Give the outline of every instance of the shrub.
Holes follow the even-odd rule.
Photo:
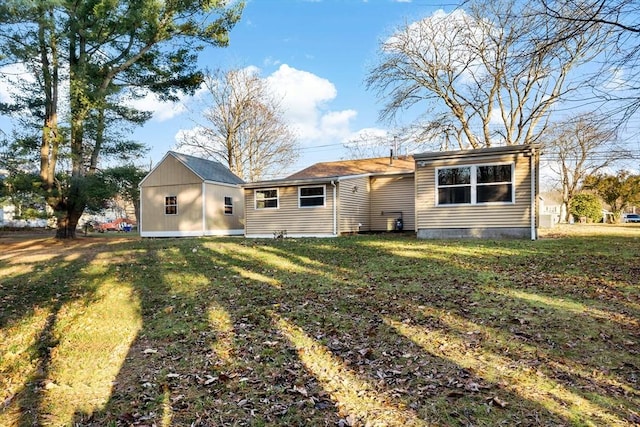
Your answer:
[[[584,216],[589,222],[601,222],[603,218],[602,203],[600,199],[597,195],[589,193],[582,193],[573,197],[570,203],[570,212],[576,220]]]

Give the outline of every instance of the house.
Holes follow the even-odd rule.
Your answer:
[[[563,221],[564,215],[563,215],[566,210],[562,201],[562,195],[557,192],[548,192],[544,193],[540,193],[538,210],[539,214],[539,228],[552,228],[557,224]]]
[[[416,189],[416,231],[418,238],[461,238],[472,237],[493,238],[506,237],[537,238],[537,218],[539,187],[538,181],[539,149],[538,145],[519,145],[460,151],[426,153],[414,155],[416,163],[415,177]]]
[[[242,235],[244,231],[244,200],[240,185],[244,182],[221,163],[170,151],[163,158],[140,183],[140,218],[138,222],[141,237],[167,237],[229,235]]]
[[[415,231],[418,238],[516,237],[536,239],[538,226],[537,216],[539,148],[536,144],[458,151],[424,153],[404,158],[381,158],[319,163],[283,179],[244,184],[245,212],[245,237],[301,236],[329,237],[347,233],[396,230]]]
[[[245,237],[274,237],[282,234],[291,237],[330,237],[342,234],[372,231],[388,231],[398,229],[415,230],[414,161],[412,157],[400,158],[387,157],[379,158],[318,163],[283,179],[243,184],[246,211]]]

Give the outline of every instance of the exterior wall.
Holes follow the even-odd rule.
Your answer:
[[[204,207],[205,213],[205,235],[244,235],[244,207],[243,190],[235,186],[210,183],[205,183],[205,198],[206,202]],[[231,197],[232,201],[233,213],[229,215],[224,213],[225,206],[224,201],[224,197]]]
[[[497,155],[467,159],[462,158],[453,160],[437,160],[424,165],[418,160],[416,166],[416,204],[418,237],[430,238],[435,237],[499,237],[503,235],[517,237],[529,237],[531,232],[531,183],[530,158],[520,154]],[[491,205],[470,205],[436,206],[436,168],[441,167],[500,163],[502,162],[515,162],[515,203],[503,203]]]
[[[163,237],[185,235],[202,235],[202,183],[194,183],[196,184],[169,185],[149,187],[145,185],[141,190],[141,215],[140,232],[142,237]],[[165,215],[165,196],[177,196],[177,215]]]
[[[145,179],[141,188],[141,217],[139,224],[141,237],[170,237],[216,235],[243,235],[244,202],[242,190],[239,186],[211,183],[203,183],[202,179],[173,157],[168,155]],[[177,215],[165,215],[165,200],[166,196],[177,196],[178,204]],[[224,215],[224,196],[232,197],[234,211],[233,215]],[[203,187],[206,198],[203,205]]]
[[[152,187],[185,184],[198,184],[202,183],[202,179],[197,175],[187,168],[179,161],[171,155],[165,157],[163,161],[144,179],[143,187]]]
[[[339,233],[356,233],[360,231],[370,231],[370,179],[367,175],[366,177],[353,178],[340,181],[338,185],[338,203]]]
[[[330,183],[320,184],[325,186],[325,206],[299,208],[298,191],[299,186],[273,187],[266,187],[257,189],[249,188],[244,189],[245,205],[245,237],[273,237],[275,232],[286,231],[287,236],[293,237],[300,236],[312,236],[325,237],[334,235],[334,208],[333,187]],[[256,209],[254,196],[255,190],[278,188],[279,196],[278,208],[264,209]]]
[[[395,219],[402,216],[404,225],[403,230],[415,230],[415,193],[414,174],[410,175],[394,176],[380,176],[371,178],[371,213],[370,222],[372,231],[390,231],[395,230]]]

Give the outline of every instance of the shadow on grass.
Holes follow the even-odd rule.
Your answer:
[[[584,296],[572,283],[563,293],[562,284],[588,276],[589,256],[601,259],[594,269],[603,283],[616,289],[633,287],[632,270],[622,266],[609,278],[601,254],[575,248],[577,256],[588,258],[564,273],[554,256],[559,247],[552,243],[420,242],[404,237],[361,236],[329,240],[298,240],[182,239],[146,240],[117,247],[107,273],[132,290],[141,322],[101,410],[77,410],[70,423],[77,425],[374,425],[630,425],[640,401],[637,391],[637,329],[620,321],[638,322],[634,302]],[[24,424],[52,423],[37,396],[21,402]],[[41,332],[41,370],[47,371],[51,351],[57,346],[47,322]],[[55,313],[70,300],[61,299],[57,309],[51,296],[37,301]],[[4,328],[21,320],[19,314],[2,317]],[[72,297],[92,299],[91,289],[86,289]],[[83,279],[78,265],[71,281]],[[552,275],[560,282],[537,281]],[[3,287],[3,295],[17,298]],[[25,277],[12,277],[16,284]]]
[[[191,240],[162,242],[135,266],[120,265],[124,280],[132,280],[142,305],[143,326],[125,361],[104,411],[91,414],[77,414],[75,423],[90,425],[152,423],[166,425],[333,425],[341,421],[361,425],[378,422],[390,425],[460,424],[464,425],[600,423],[624,425],[625,410],[590,397],[568,380],[536,370],[552,358],[535,352],[551,352],[538,342],[528,346],[513,344],[519,335],[504,324],[513,325],[514,313],[499,300],[480,310],[474,288],[485,283],[483,272],[434,257],[416,260],[366,245],[376,238],[348,241],[285,241]],[[562,392],[536,391],[536,387],[556,388]],[[140,274],[140,265],[146,266],[149,273]],[[495,325],[483,326],[492,319]]]
[[[93,299],[96,288],[82,271],[85,266],[93,261],[98,252],[81,253],[79,249],[70,244],[63,244],[50,239],[42,241],[41,248],[24,253],[19,252],[34,247],[34,243],[24,242],[5,246],[5,256],[12,256],[3,260],[2,269],[10,272],[0,282],[0,324],[5,352],[0,359],[4,380],[0,383],[3,389],[0,395],[0,415],[13,413],[12,419],[20,426],[47,424],[47,410],[42,408],[44,395],[50,384],[52,355],[59,343],[55,331],[61,309],[67,304],[82,300],[86,305]],[[27,266],[35,263],[27,257],[35,257],[43,261],[36,263],[38,268],[32,271]]]

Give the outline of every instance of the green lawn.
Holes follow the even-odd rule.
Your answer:
[[[65,425],[227,426],[231,425],[342,426],[634,426],[640,422],[640,226],[581,228],[555,230],[539,241],[514,240],[422,241],[403,235],[354,236],[329,239],[246,240],[241,238],[149,239],[120,235],[94,235],[63,243],[50,238],[0,236],[0,426]]]

